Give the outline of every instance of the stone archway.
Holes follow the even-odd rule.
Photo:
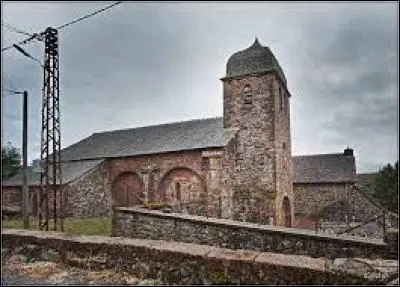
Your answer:
[[[125,172],[118,175],[113,181],[111,186],[112,204],[113,206],[124,207],[141,205],[143,202],[143,183],[140,178],[136,173],[129,172]]]
[[[192,214],[202,214],[205,208],[206,200],[205,196],[206,192],[204,181],[196,172],[188,168],[179,168],[175,168],[167,172],[161,179],[157,192],[151,196],[150,201],[162,201],[171,205],[174,207],[175,211]]]
[[[286,227],[292,227],[291,208],[289,197],[285,196],[282,203],[282,224]]]

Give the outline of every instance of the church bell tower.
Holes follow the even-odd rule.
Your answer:
[[[293,218],[293,184],[290,127],[290,93],[287,88],[286,78],[277,60],[269,48],[261,45],[256,37],[255,42],[249,47],[232,55],[227,62],[226,75],[222,80],[223,84],[223,113],[224,128],[235,128],[239,130],[237,134],[234,156],[234,166],[231,167],[233,176],[231,185],[232,191],[232,219],[269,224],[292,226]]]

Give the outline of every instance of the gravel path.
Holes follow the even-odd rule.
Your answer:
[[[15,260],[3,262],[1,277],[1,285],[87,285],[162,285],[162,283],[156,280],[146,279],[140,279],[130,274],[113,270],[90,271],[90,270],[62,265],[53,262],[43,261],[37,261],[29,263],[20,261],[21,258],[15,257]]]
[[[38,279],[30,278],[26,276],[22,275],[10,274],[3,274],[6,272],[2,272],[1,279],[1,285],[51,285],[52,283],[48,280],[42,279]]]

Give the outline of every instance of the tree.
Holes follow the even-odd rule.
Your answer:
[[[380,169],[376,178],[372,185],[373,194],[375,198],[379,200],[384,207],[394,212],[398,213],[398,160],[394,165],[388,164],[381,169]]]
[[[22,157],[19,149],[15,147],[9,142],[4,146],[2,148],[2,180],[5,180],[10,178],[16,174],[21,168],[21,159]]]

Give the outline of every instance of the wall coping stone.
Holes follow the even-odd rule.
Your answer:
[[[299,255],[293,255],[273,253],[266,252],[259,255],[255,260],[257,262],[267,263],[270,262],[274,262],[275,265],[290,267],[296,266],[297,267],[308,266],[312,269],[316,270],[325,271],[326,264],[325,259],[319,258],[313,258],[309,256]]]
[[[2,229],[3,247],[12,249],[14,253],[23,252],[24,246],[34,246],[45,252],[52,250],[59,252],[61,256],[54,260],[73,265],[78,264],[88,268],[113,268],[126,270],[152,278],[159,277],[174,283],[184,283],[197,282],[198,278],[204,278],[219,281],[223,279],[236,284],[250,281],[257,284],[274,281],[278,284],[286,284],[290,282],[304,284],[313,282],[319,284],[326,283],[331,284],[352,283],[375,284],[389,280],[396,274],[394,268],[399,263],[392,260],[376,261],[372,272],[367,272],[363,266],[353,266],[359,259],[340,258],[331,264],[323,258],[315,258],[303,255],[291,255],[243,250],[234,250],[203,245],[187,243],[156,240],[100,236],[71,235],[59,232],[6,229]],[[132,255],[126,252],[131,249],[135,254],[137,262],[132,265]],[[383,263],[389,267],[381,271],[377,270]],[[186,263],[192,266],[186,271]],[[349,265],[348,260],[352,260]]]
[[[370,245],[371,244],[379,246],[386,246],[387,244],[382,240],[344,235],[339,236],[328,234],[316,234],[315,232],[308,230],[277,226],[265,225],[247,222],[243,222],[227,219],[223,219],[201,216],[192,215],[177,213],[166,213],[156,210],[148,210],[143,208],[133,207],[116,207],[114,211],[125,213],[135,214],[134,213],[154,216],[164,218],[170,218],[185,221],[192,221],[198,223],[231,226],[229,227],[245,228],[257,230],[262,230],[268,233],[281,233],[287,235],[300,236],[322,240],[331,241],[345,241],[362,245],[366,244]]]
[[[242,261],[249,261],[253,262],[260,254],[259,252],[255,252],[251,251],[236,249],[238,250],[234,250],[223,248],[218,248],[210,251],[207,255],[207,257],[221,259],[239,260]]]
[[[156,240],[138,239],[115,237],[97,236],[71,235],[64,233],[49,231],[22,230],[12,229],[1,229],[2,237],[7,236],[32,237],[40,240],[65,241],[83,244],[114,245],[122,245],[136,247],[143,247],[149,249],[153,249],[178,253],[185,255],[203,256],[212,259],[222,259],[230,261],[255,262],[273,265],[298,268],[321,271],[324,272],[325,270],[322,266],[323,259],[313,258],[309,256],[299,255],[289,255],[266,252],[259,252],[244,250],[233,250],[205,245],[177,242],[169,242],[161,240]],[[302,260],[297,260],[298,257]]]

